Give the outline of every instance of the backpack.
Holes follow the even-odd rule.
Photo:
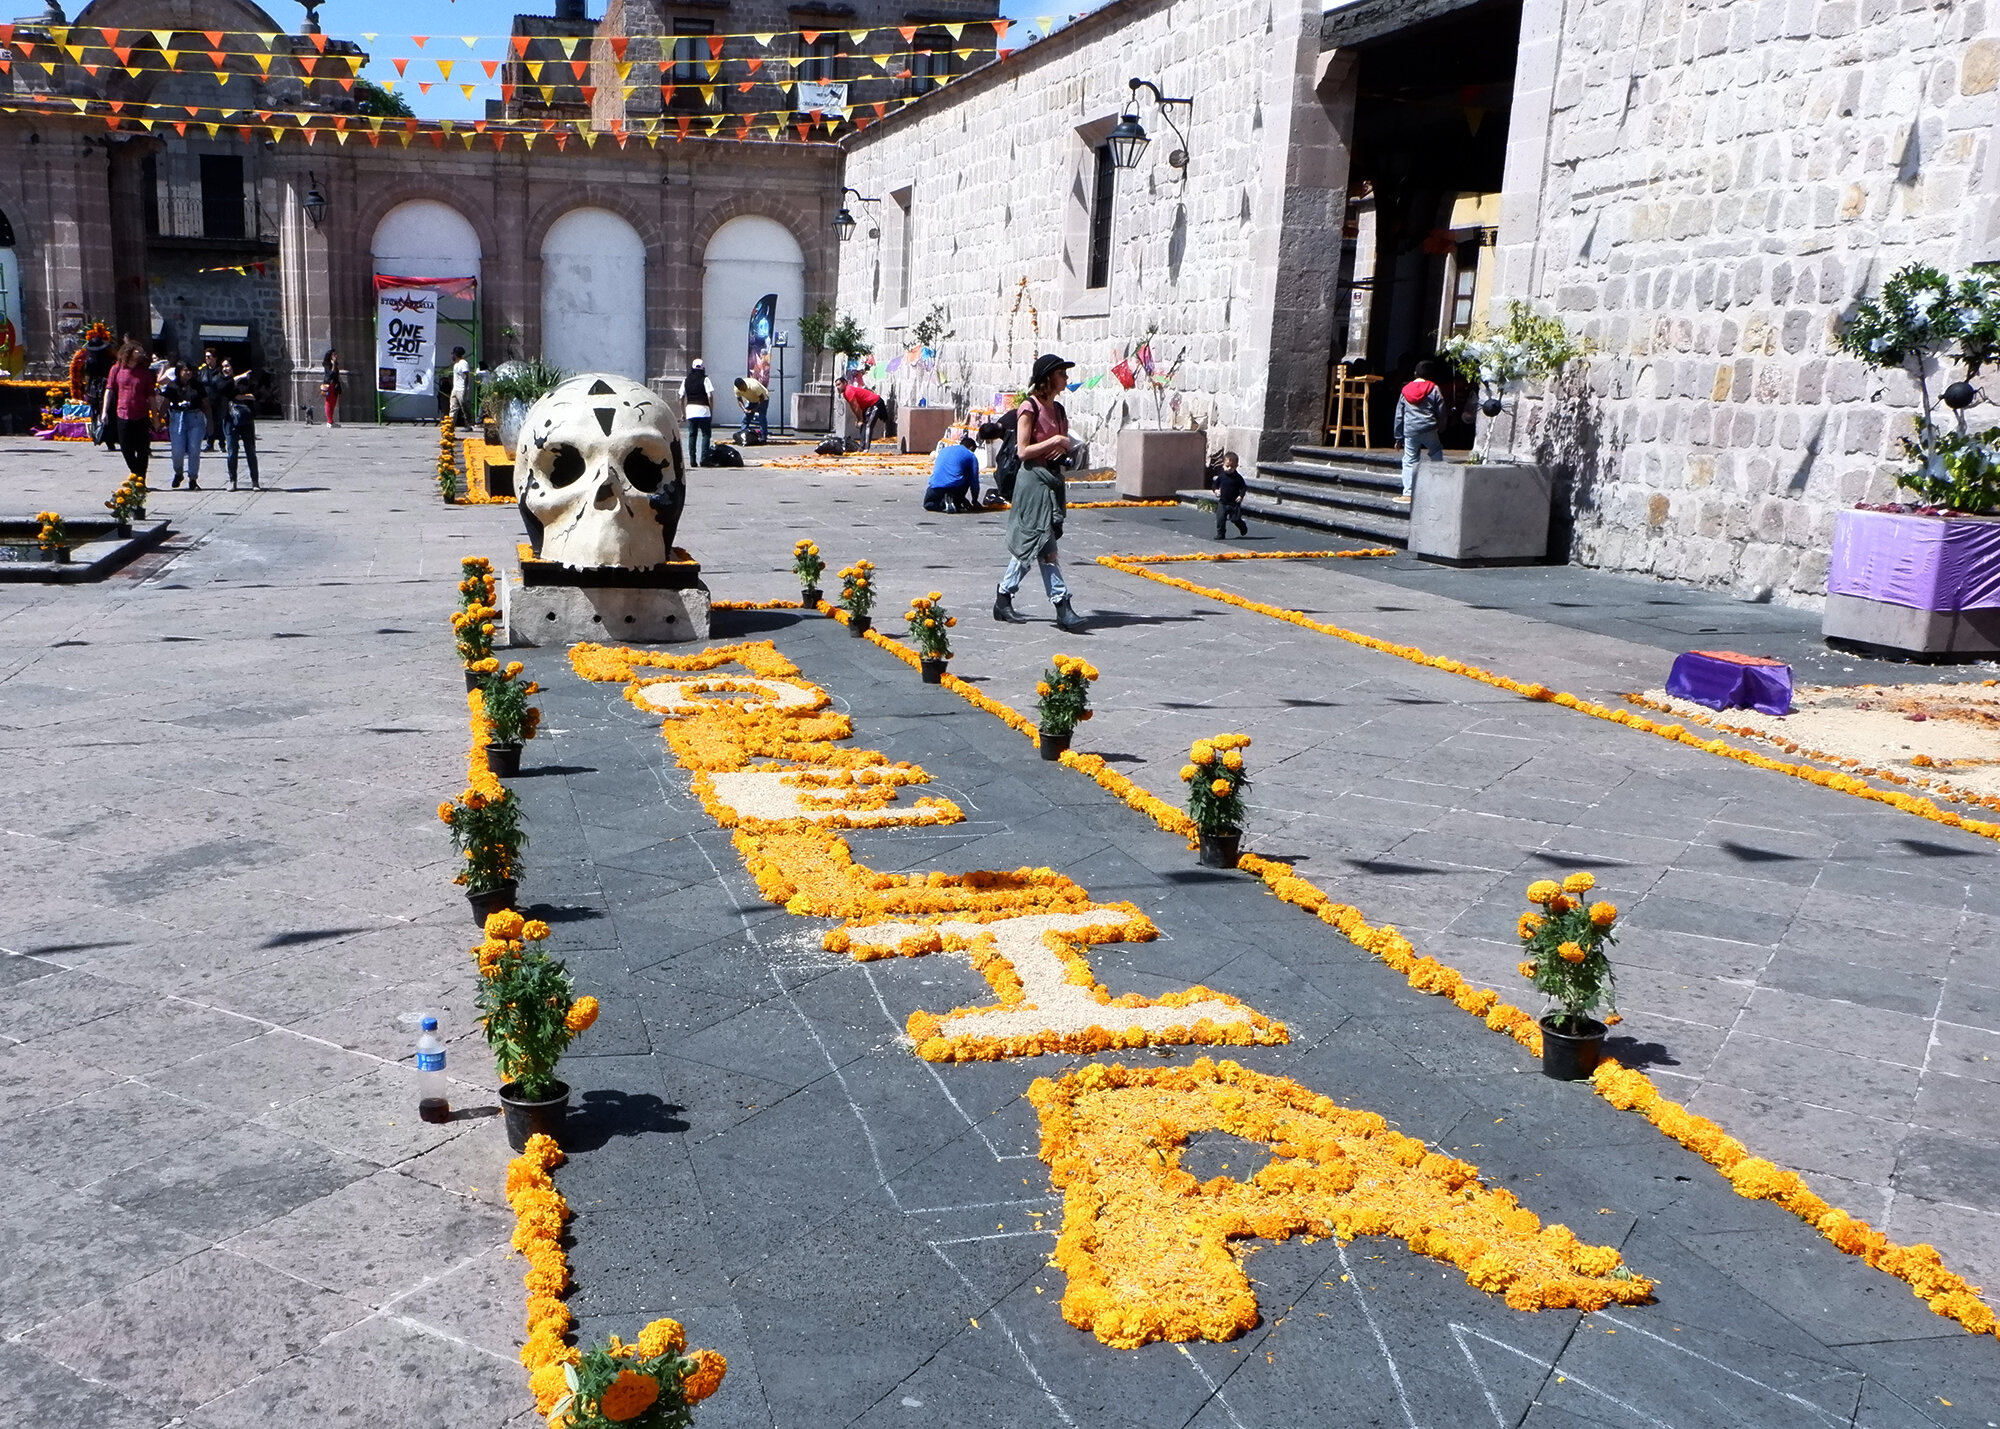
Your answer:
[[[732,468],[739,468],[744,466],[742,455],[736,447],[726,443],[717,443],[710,449],[710,458],[707,464],[713,467]]]
[[[1003,434],[996,457],[992,485],[1006,501],[1011,502],[1021,462],[1018,450],[1018,413],[1008,413],[1014,419],[1002,422]]]

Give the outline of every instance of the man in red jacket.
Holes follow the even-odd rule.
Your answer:
[[[1416,474],[1422,454],[1427,453],[1436,461],[1444,459],[1440,433],[1444,408],[1444,394],[1435,381],[1439,374],[1436,362],[1425,360],[1416,364],[1414,379],[1401,390],[1393,417],[1393,438],[1403,446],[1401,473],[1402,491],[1398,500],[1407,504],[1412,499]]]

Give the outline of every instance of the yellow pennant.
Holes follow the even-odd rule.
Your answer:
[[[171,43],[174,31],[169,30],[152,30],[151,33],[160,49],[165,50]]]
[[[442,78],[446,80],[450,80],[455,61],[447,60],[440,60],[435,62]]]
[[[555,86],[544,85],[539,87],[541,95],[545,103],[553,103],[555,99],[556,90]]]
[[[761,33],[750,36],[761,46],[768,47],[774,38],[774,34],[770,33]]]
[[[720,61],[711,60],[704,63],[709,77],[712,80],[716,79],[722,66]]]
[[[71,56],[72,60],[80,63],[86,46],[80,45],[65,45],[61,47]]]
[[[217,123],[205,123],[204,126],[211,138],[217,137],[221,126]]]
[[[479,37],[475,35],[459,37],[469,50],[473,50]]]
[[[542,71],[546,62],[538,60],[525,60],[523,63],[531,81],[539,83]]]
[[[712,107],[717,86],[709,85],[696,86],[702,96],[704,107]]]
[[[865,30],[854,30],[849,32],[851,42],[858,47],[865,44],[871,31]]]
[[[466,149],[470,150],[477,136],[473,131],[465,131],[459,135]]]
[[[598,132],[592,128],[586,128],[581,131],[582,136],[586,143],[587,147],[594,147],[599,137]]]
[[[620,82],[624,81],[629,78],[630,72],[633,66],[631,62],[620,62],[615,65]]]
[[[348,131],[339,129],[336,133],[336,138],[340,145],[344,146],[350,137]]]
[[[257,62],[262,73],[268,76],[272,60],[274,56],[270,53],[255,53],[253,57]]]
[[[531,131],[523,131],[519,136],[522,140],[525,148],[531,150],[535,142],[539,135]]]
[[[401,141],[402,147],[408,148],[413,137],[406,129],[399,131],[398,135]]]
[[[574,61],[578,47],[582,42],[582,37],[558,39],[558,44],[563,50],[566,58]]]
[[[965,26],[962,22],[957,24],[947,24],[943,26],[954,42],[961,39]]]
[[[176,67],[179,51],[170,49],[163,49],[162,54],[168,69]]]

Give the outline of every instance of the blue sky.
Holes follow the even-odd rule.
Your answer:
[[[506,36],[516,11],[548,12],[554,3],[513,4],[492,0],[324,0],[321,23],[329,35],[358,40],[373,56],[363,76],[386,85],[394,82],[418,115],[427,118],[483,118],[485,100],[499,98],[498,87],[485,76],[481,61],[503,59],[507,51]],[[301,17],[294,0],[264,0],[266,10],[282,24],[295,30]],[[1003,5],[1003,14],[1032,26],[1043,12],[1032,0]],[[1070,2],[1048,10],[1059,23],[1069,15],[1097,7]],[[393,62],[396,57],[411,61],[400,80]],[[440,75],[438,60],[451,64],[450,80]],[[430,37],[421,49],[411,42],[414,34]],[[603,14],[602,0],[590,5],[592,16]],[[478,85],[468,97],[460,86],[467,82]],[[419,89],[419,83],[430,83],[428,93]],[[477,36],[469,46],[462,37]]]

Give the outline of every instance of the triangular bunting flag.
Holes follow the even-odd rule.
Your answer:
[[[755,75],[759,71],[764,62],[762,58],[752,58],[747,61],[748,69],[748,74]]]
[[[475,84],[460,84],[459,86],[465,99],[471,101],[478,86]]]
[[[739,92],[749,92],[754,86],[754,81],[746,80],[741,82],[736,86]]]
[[[621,62],[616,64],[617,75],[621,82],[627,79],[633,66],[629,63],[625,63]]]
[[[344,90],[351,93],[356,82],[353,77],[342,77],[337,81]]]
[[[724,45],[724,36],[711,36],[706,40],[712,59],[720,59]]]
[[[544,85],[539,87],[540,95],[545,103],[551,103],[555,101],[556,90],[554,86]]]
[[[566,58],[574,59],[578,46],[583,42],[581,37],[558,39],[558,43],[561,47]]]
[[[100,28],[100,33],[103,38],[103,42],[106,47],[116,47],[121,30],[117,28]],[[219,41],[211,41],[211,43],[219,43]]]
[[[754,34],[750,37],[759,45],[768,48],[772,41],[775,37],[775,33],[764,33],[760,34]]]
[[[583,101],[586,105],[593,105],[598,87],[591,85],[584,85],[580,87]]]
[[[257,62],[262,73],[268,77],[273,55],[265,51],[265,53],[257,53],[253,56]]]
[[[326,49],[327,36],[323,32],[311,34],[309,37],[318,52],[323,55]]]
[[[855,30],[848,32],[852,44],[858,47],[865,44],[871,31],[865,30]]]
[[[568,62],[575,80],[581,81],[588,70],[591,63],[587,60],[572,60]]]
[[[434,61],[439,71],[441,78],[448,81],[451,77],[455,61],[449,60]]]
[[[171,69],[176,67],[180,51],[165,48],[162,52],[167,68]]]
[[[704,107],[713,107],[716,86],[712,85],[697,86],[702,98]]]
[[[612,36],[608,41],[617,61],[623,61],[629,44],[630,36]]]
[[[808,46],[816,42],[822,32],[816,31],[800,31],[801,37]]]
[[[336,136],[337,140],[340,145],[344,146],[350,136],[344,131],[337,131]]]
[[[943,27],[955,43],[961,39],[965,28],[964,23],[947,23]]]
[[[681,115],[676,117],[677,137],[684,140],[687,136],[691,121],[691,116]]]
[[[899,28],[899,32],[905,41],[913,43],[918,27],[914,26],[904,26]]]
[[[151,33],[158,47],[164,50],[171,44],[173,35],[172,30],[152,30]]]
[[[519,57],[525,57],[529,41],[527,36],[516,35],[512,37],[511,43],[515,54]]]
[[[427,95],[431,87],[433,82],[418,81],[418,86],[421,94]]]
[[[422,49],[427,42],[429,36],[412,36],[412,40],[415,47]]]
[[[273,46],[276,36],[275,34],[258,33],[255,37],[266,50],[270,50]]]
[[[311,56],[301,56],[298,61],[301,67],[309,77],[314,74],[318,61],[317,57]]]
[[[540,82],[542,71],[546,62],[535,60],[524,61],[524,67],[528,73],[531,81]]]
[[[206,53],[211,65],[220,70],[226,66],[227,54],[220,50],[211,50]]]
[[[476,47],[476,43],[479,37],[474,34],[469,36],[460,36],[461,40],[466,46],[469,51]]]
[[[495,60],[481,60],[481,66],[489,80],[495,77],[500,62]]]
[[[998,18],[991,22],[994,27],[996,45],[1003,41],[1012,22],[1005,18]]]
[[[409,62],[408,58],[398,57],[393,57],[391,62],[399,77],[404,76]]]

